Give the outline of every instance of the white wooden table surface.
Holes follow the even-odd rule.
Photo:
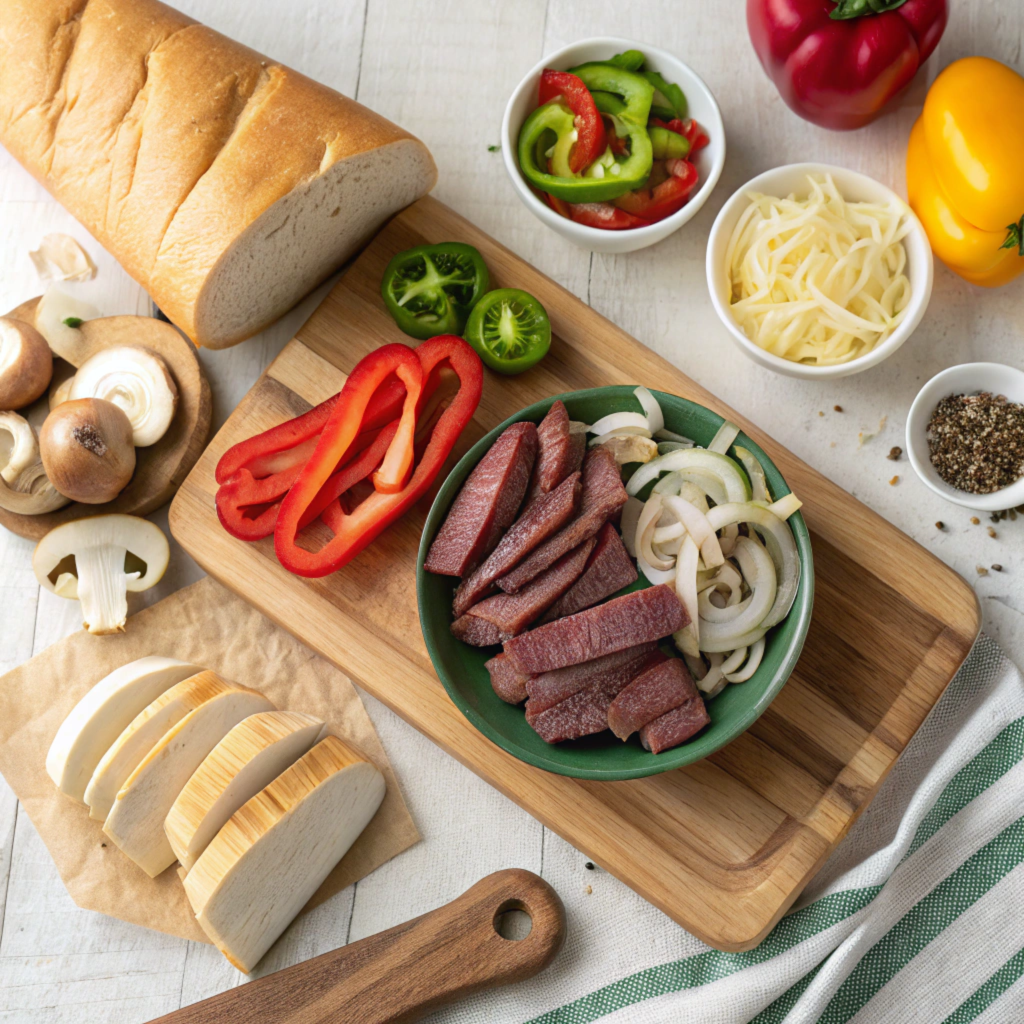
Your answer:
[[[1024,281],[992,293],[973,288],[938,265],[930,312],[912,340],[882,368],[824,385],[793,381],[758,368],[735,349],[715,317],[706,292],[703,255],[711,222],[726,197],[751,176],[774,165],[812,158],[842,164],[873,175],[902,192],[905,142],[928,80],[921,75],[897,112],[855,135],[833,134],[806,124],[790,113],[763,74],[747,40],[743,0],[515,0],[176,0],[177,5],[211,26],[354,97],[422,137],[439,165],[438,196],[757,422],[794,451],[927,546],[977,585],[991,630],[1020,661],[1024,620],[1024,518],[998,524],[995,536],[923,487],[908,464],[885,459],[892,445],[902,445],[906,413],[918,388],[939,369],[960,362],[983,359],[1022,365]],[[729,151],[724,177],[703,211],[683,230],[654,249],[626,256],[592,256],[557,238],[523,209],[506,179],[496,144],[505,100],[524,72],[546,52],[590,35],[616,35],[657,44],[678,54],[703,76],[723,108]],[[29,820],[0,779],[0,1020],[22,1022],[141,1022],[237,984],[241,977],[210,947],[182,941],[75,908]],[[583,869],[585,858],[433,746],[378,702],[365,698],[426,840],[299,922],[265,960],[263,974],[390,926],[449,900],[489,871],[517,864],[543,873],[565,898],[572,926],[584,928],[613,878]],[[83,240],[100,267],[107,313],[148,312],[148,298],[97,245],[5,152],[0,154],[0,310],[40,291],[27,252],[49,231],[70,231]],[[40,591],[30,568],[31,544],[0,529],[0,672],[12,668],[78,627],[77,605]],[[953,19],[928,74],[961,56],[984,53],[1021,69],[1024,5],[1016,0],[952,0]],[[261,336],[228,351],[200,354],[214,391],[216,428],[316,304],[314,296]],[[171,566],[162,584],[142,597],[155,601],[202,575],[188,557],[174,545]],[[1005,569],[980,578],[976,567],[995,563]],[[860,431],[879,435],[859,448]],[[166,528],[166,510],[153,517]]]

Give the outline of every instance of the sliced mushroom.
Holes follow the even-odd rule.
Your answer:
[[[70,391],[74,376],[73,368],[62,362],[58,366],[68,369],[69,373],[63,380],[58,380],[58,374],[56,368],[49,392],[48,401],[48,407],[51,412],[57,407],[70,399]]]
[[[162,578],[169,560],[169,543],[159,527],[140,517],[113,514],[72,521],[55,528],[40,541],[33,556],[33,569],[40,585],[59,596],[81,601],[84,628],[95,634],[123,633],[127,616],[127,592],[146,591]],[[130,555],[145,565],[144,571],[127,572],[126,561]]]
[[[141,346],[116,346],[99,351],[84,362],[78,369],[69,393],[69,399],[94,398],[103,399],[116,405],[127,415],[133,429],[133,444],[139,448],[155,444],[166,432],[175,414],[178,398],[177,388],[164,360],[154,352]]]
[[[13,412],[0,412],[0,507],[19,514],[32,515],[53,511],[69,503],[69,499],[57,492],[49,480],[41,463],[38,441],[34,429],[24,418]]]
[[[630,463],[647,463],[657,455],[657,443],[650,439],[636,435],[619,435],[611,438],[603,443],[602,447],[606,448],[613,456],[619,465],[624,465]]]
[[[78,325],[83,321],[99,317],[101,311],[84,299],[51,284],[37,304],[35,315],[35,327],[44,337],[53,353],[63,358],[75,366],[80,365],[87,357],[84,351],[85,343]]]
[[[13,318],[0,317],[0,410],[20,409],[32,403],[46,391],[53,373],[53,361],[51,352],[44,338],[32,325]]]

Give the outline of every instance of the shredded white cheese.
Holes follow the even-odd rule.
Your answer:
[[[732,289],[731,310],[746,335],[760,347],[783,358],[812,365],[825,366],[848,362],[867,354],[890,335],[902,320],[911,297],[911,285],[905,273],[907,254],[902,242],[910,228],[906,205],[897,200],[887,204],[845,201],[830,176],[808,176],[811,194],[804,200],[791,195],[784,199],[751,193],[751,203],[735,227],[726,253]]]

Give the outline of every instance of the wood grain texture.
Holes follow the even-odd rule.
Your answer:
[[[425,199],[394,219],[366,250],[241,404],[189,476],[170,509],[171,532],[204,568],[332,661],[440,745],[705,942],[723,949],[749,949],[767,933],[862,811],[970,649],[980,624],[973,590],[938,560],[657,356],[434,199]],[[747,734],[716,755],[688,769],[627,783],[585,782],[554,776],[516,761],[479,735],[451,704],[432,670],[420,633],[414,591],[415,554],[428,501],[397,523],[343,571],[322,580],[304,581],[280,569],[269,539],[251,546],[232,539],[219,526],[213,505],[215,463],[228,446],[304,410],[338,390],[356,360],[398,334],[378,295],[379,280],[389,258],[404,247],[447,239],[466,241],[481,249],[497,287],[520,286],[536,295],[549,311],[555,335],[549,357],[532,372],[510,379],[487,373],[481,404],[453,459],[489,429],[525,405],[559,392],[607,384],[641,383],[677,393],[737,421],[768,453],[806,504],[803,511],[813,534],[818,597],[805,655],[773,706]]]
[[[129,483],[113,501],[97,505],[74,502],[53,512],[36,515],[22,515],[0,508],[0,524],[20,536],[37,541],[58,525],[87,516],[118,513],[144,516],[168,502],[196,463],[208,439],[212,412],[211,389],[192,343],[168,323],[150,317],[144,339],[139,337],[137,317],[119,316],[84,322],[81,327],[83,361],[103,349],[143,344],[164,359],[178,388],[178,406],[167,432],[153,445],[136,449],[136,469]],[[39,429],[48,412],[46,396],[23,414]],[[17,306],[7,315],[32,322],[38,297]],[[71,376],[75,368],[56,356],[54,360],[55,380]]]
[[[151,1024],[326,1024],[337,1021],[365,1024],[403,1024],[420,1019],[426,1013],[485,989],[524,980],[546,969],[561,948],[565,934],[565,910],[555,890],[536,874],[520,869],[509,869],[488,875],[451,903],[405,923],[164,1016]],[[500,916],[515,909],[529,915],[532,925],[528,935],[520,940],[505,938],[498,930]]]

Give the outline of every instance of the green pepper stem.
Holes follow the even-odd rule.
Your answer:
[[[907,0],[834,0],[836,6],[829,16],[834,20],[847,20],[870,14],[876,14],[894,10],[903,5]]]
[[[1007,237],[1000,249],[1010,249],[1017,248],[1019,256],[1024,257],[1024,216],[1022,216],[1019,222],[1008,225],[1008,233]]]

